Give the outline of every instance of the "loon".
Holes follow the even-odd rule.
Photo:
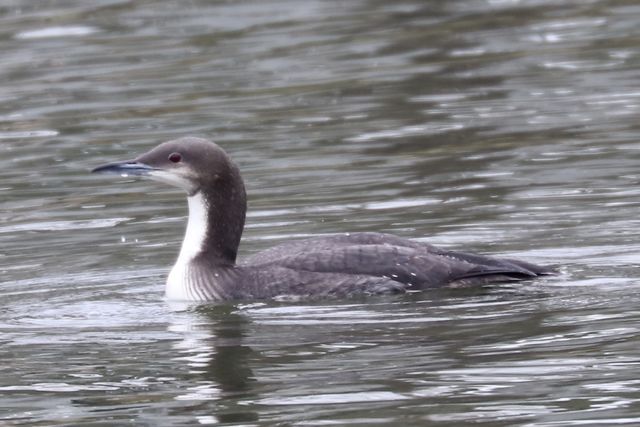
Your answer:
[[[92,172],[144,176],[179,188],[186,191],[189,211],[185,235],[177,260],[166,280],[166,297],[171,300],[206,302],[255,299],[318,298],[338,298],[359,295],[393,294],[432,288],[477,286],[497,282],[524,280],[554,273],[551,269],[519,260],[491,257],[444,249],[392,235],[372,232],[360,232],[312,238],[284,243],[250,257],[240,264],[235,262],[244,226],[247,204],[244,184],[238,168],[222,148],[209,140],[192,137],[185,137],[163,143],[132,160],[110,163],[94,168]]]

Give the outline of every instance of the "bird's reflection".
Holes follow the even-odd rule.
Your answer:
[[[222,313],[214,308],[203,310],[200,314],[209,318],[213,333],[214,351],[206,370],[205,376],[211,380],[217,382],[224,394],[242,394],[251,389],[251,385],[255,381],[249,363],[255,351],[243,343],[246,332],[246,328],[249,322],[246,316],[227,311]]]
[[[250,412],[242,403],[255,397],[253,390],[254,378],[250,365],[251,360],[257,356],[255,351],[244,343],[250,321],[245,315],[239,314],[233,305],[213,305],[191,308],[176,314],[174,321],[170,327],[170,331],[182,333],[183,339],[174,344],[174,348],[181,353],[180,359],[186,362],[191,374],[197,375],[193,385],[175,399],[199,401],[203,404],[198,406],[209,406],[205,403],[212,400],[225,400],[225,411],[216,411],[215,417],[218,422],[239,422],[254,421],[258,419],[257,413]],[[234,402],[240,404],[237,411],[233,410]]]

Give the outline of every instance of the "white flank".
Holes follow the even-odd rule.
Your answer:
[[[199,192],[193,196],[188,197],[188,203],[189,213],[186,231],[180,252],[177,260],[168,277],[166,287],[166,297],[171,300],[186,301],[196,301],[201,299],[191,288],[197,286],[194,282],[190,288],[189,284],[189,264],[201,251],[207,227],[207,213],[208,207],[201,193]]]

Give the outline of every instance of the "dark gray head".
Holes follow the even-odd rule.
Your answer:
[[[186,137],[163,143],[132,160],[111,163],[97,167],[91,172],[111,173],[146,176],[154,180],[167,183],[185,190],[190,197],[203,189],[212,189],[219,185],[224,185],[227,180],[239,177],[238,169],[229,157],[219,146],[212,142],[201,138]]]
[[[202,251],[215,259],[234,262],[244,224],[246,209],[246,198],[244,185],[237,166],[219,146],[208,140],[192,137],[186,137],[163,143],[132,160],[111,163],[97,167],[92,172],[143,176],[178,187],[186,191],[190,199],[200,195],[206,211],[207,228],[201,232],[206,234]]]

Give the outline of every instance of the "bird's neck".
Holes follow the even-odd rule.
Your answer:
[[[186,230],[178,258],[169,275],[167,282],[166,294],[170,299],[187,300],[195,300],[202,299],[197,297],[198,287],[208,287],[215,286],[216,270],[234,265],[244,225],[246,209],[246,198],[243,185],[238,187],[219,188],[214,192],[200,191],[193,195],[188,197],[188,208],[189,212]]]
[[[192,261],[194,258],[202,253],[207,239],[209,226],[209,206],[207,200],[200,191],[194,195],[188,198],[188,220],[186,229],[179,255],[176,264],[186,264]]]
[[[188,203],[189,213],[187,226],[179,257],[180,261],[186,262],[200,256],[205,256],[215,265],[231,265],[235,262],[245,220],[246,206],[244,191],[239,194],[222,194],[218,191],[209,193],[205,191],[200,191],[194,195],[188,197]]]

